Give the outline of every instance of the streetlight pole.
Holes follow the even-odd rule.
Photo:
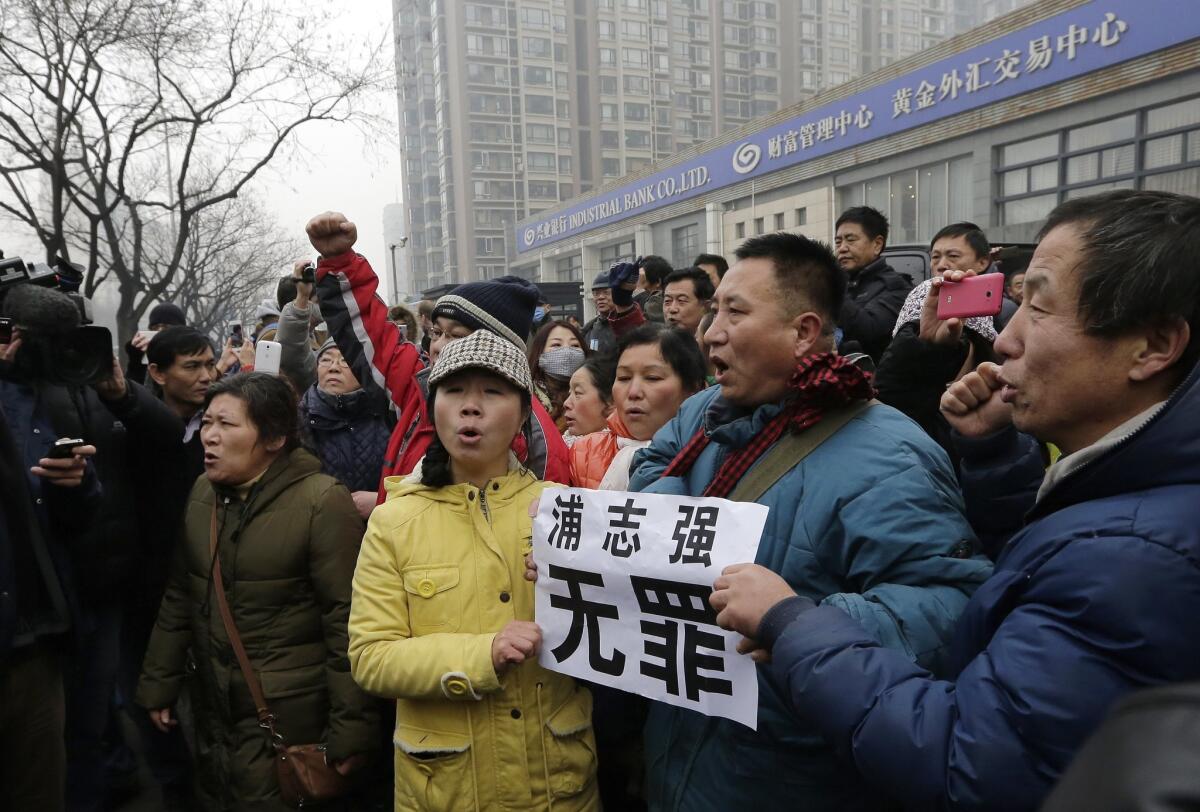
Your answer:
[[[390,243],[388,246],[391,256],[391,275],[393,290],[393,294],[398,302],[403,300],[403,292],[400,288],[400,281],[397,271],[396,252],[397,248],[404,248],[408,239],[407,237],[402,237],[396,242]]]

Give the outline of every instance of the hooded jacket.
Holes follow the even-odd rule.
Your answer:
[[[955,624],[971,593],[990,574],[990,563],[970,554],[972,538],[954,476],[944,452],[913,423],[891,407],[878,405],[861,412],[769,488],[758,502],[770,508],[755,562],[780,574],[797,592],[860,621],[869,631],[868,637],[901,660],[940,667]],[[756,732],[733,722],[654,702],[644,736],[651,809],[715,812],[732,809],[876,810],[889,808],[847,763],[839,763],[815,727],[790,713],[785,695],[768,682],[760,668],[758,728]],[[702,494],[728,452],[746,445],[784,406],[780,403],[766,404],[747,412],[722,399],[720,386],[695,394],[635,459],[630,490],[696,496]],[[712,440],[685,477],[662,477],[664,470],[700,427]]]
[[[198,760],[197,788],[206,795],[206,809],[284,809],[278,797],[273,750],[258,723],[254,704],[225,631],[211,586],[210,521],[215,500],[217,505],[218,547],[228,600],[240,635],[283,736],[288,744],[326,743],[331,761],[370,751],[377,743],[378,716],[371,701],[351,679],[346,649],[351,583],[363,526],[346,488],[320,472],[317,459],[301,448],[279,456],[242,501],[237,494],[202,477],[193,488],[185,514],[184,537],[148,648],[135,700],[146,709],[173,707],[187,678],[189,650],[196,666],[188,687],[195,710]]]
[[[329,332],[360,383],[365,387],[369,380],[390,395],[397,421],[388,443],[378,488],[380,504],[387,497],[384,482],[387,477],[410,473],[422,457],[435,432],[426,410],[425,391],[417,376],[422,367],[416,346],[402,339],[397,327],[388,320],[386,304],[377,296],[378,278],[365,258],[349,250],[341,255],[319,260],[317,271],[317,292]],[[527,441],[524,434],[517,436],[513,450],[538,478],[566,484],[569,475],[567,447],[546,410],[534,399]]]
[[[1165,405],[1128,428],[1066,458],[1047,480],[1024,526],[1001,550],[994,575],[975,593],[956,629],[948,680],[939,680],[897,653],[877,646],[856,622],[831,606],[814,608],[797,616],[776,641],[769,671],[776,690],[789,697],[795,712],[812,721],[865,776],[915,809],[1035,809],[1071,759],[1115,703],[1138,688],[1200,678],[1200,647],[1195,636],[1200,609],[1200,435],[1195,422],[1200,405],[1200,369],[1194,369]],[[1005,477],[1018,467],[997,463]],[[1012,433],[1012,452],[1023,450]]]
[[[388,500],[372,513],[356,572],[349,629],[352,672],[356,681],[371,694],[396,698],[395,808],[406,810],[598,810],[595,746],[591,725],[592,700],[587,689],[529,659],[498,678],[490,656],[493,638],[509,621],[534,619],[534,586],[524,579],[524,555],[530,548],[532,529],[528,506],[547,486],[511,459],[509,472],[480,488],[464,483],[434,489],[420,484],[419,469],[409,477],[388,479]]]

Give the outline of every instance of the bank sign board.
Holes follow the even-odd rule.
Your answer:
[[[811,110],[740,140],[705,152],[685,162],[608,191],[556,213],[516,227],[518,252],[525,252],[720,188],[796,165],[803,162],[1026,93],[1200,37],[1200,0],[1094,0],[845,98]]]

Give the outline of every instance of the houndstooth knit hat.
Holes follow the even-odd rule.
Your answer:
[[[441,352],[428,378],[428,385],[432,390],[444,379],[465,369],[481,369],[495,373],[527,393],[532,392],[533,387],[528,361],[513,343],[488,330],[480,329],[463,338],[450,342]]]

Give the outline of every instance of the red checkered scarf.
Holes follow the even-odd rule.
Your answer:
[[[792,395],[782,410],[745,446],[728,454],[702,496],[726,497],[758,458],[790,427],[793,432],[800,432],[819,422],[826,411],[857,399],[871,399],[875,394],[870,375],[843,357],[831,352],[805,357],[798,364],[789,382],[789,391]],[[668,466],[662,476],[682,476],[688,473],[710,441],[702,426]]]

